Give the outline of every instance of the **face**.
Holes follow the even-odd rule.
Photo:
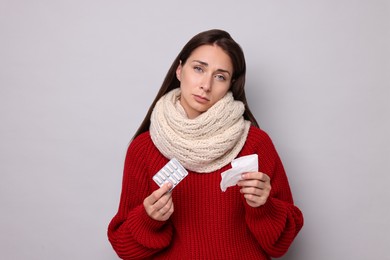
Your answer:
[[[231,80],[233,73],[233,66],[230,58],[221,48],[216,45],[202,45],[194,50],[188,58],[185,64],[180,64],[176,71],[176,75],[180,83],[181,93],[180,102],[187,114],[188,118],[192,119],[198,116],[202,113],[206,111],[222,98],[223,98],[230,88]]]

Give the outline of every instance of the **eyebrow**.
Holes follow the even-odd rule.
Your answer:
[[[201,64],[207,67],[208,67],[209,64],[206,62],[198,60],[194,60],[191,62],[196,62]],[[222,72],[224,72],[230,75],[232,74],[227,70],[223,69],[217,69],[217,71]]]

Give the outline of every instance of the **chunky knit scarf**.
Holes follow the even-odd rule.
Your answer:
[[[250,125],[249,121],[244,120],[243,115],[245,107],[243,103],[234,99],[232,93],[228,92],[225,96],[205,112],[193,119],[188,118],[184,109],[180,104],[180,97],[181,93],[180,88],[176,88],[165,95],[157,102],[151,116],[150,134],[153,142],[160,152],[166,157],[170,159],[174,157],[180,161],[186,169],[200,173],[208,173],[219,169],[231,162],[238,154],[244,145],[246,140]]]

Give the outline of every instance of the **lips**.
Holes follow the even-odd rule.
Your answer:
[[[209,101],[209,99],[205,97],[198,95],[194,95],[194,99],[198,102],[201,103],[205,103]]]

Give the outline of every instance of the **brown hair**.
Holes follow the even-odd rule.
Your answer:
[[[205,31],[196,35],[186,44],[173,62],[163,82],[161,87],[147,113],[143,121],[133,137],[133,139],[142,133],[148,131],[150,126],[150,118],[155,105],[160,98],[171,90],[180,87],[180,83],[176,76],[176,70],[180,63],[185,64],[187,59],[196,48],[202,45],[216,45],[223,49],[228,54],[232,61],[233,67],[233,73],[230,90],[233,94],[234,99],[242,101],[245,106],[244,119],[251,121],[252,125],[259,127],[255,118],[251,112],[248,106],[244,88],[245,84],[246,66],[244,54],[241,48],[232,38],[228,32],[222,30],[214,29],[212,30]]]

